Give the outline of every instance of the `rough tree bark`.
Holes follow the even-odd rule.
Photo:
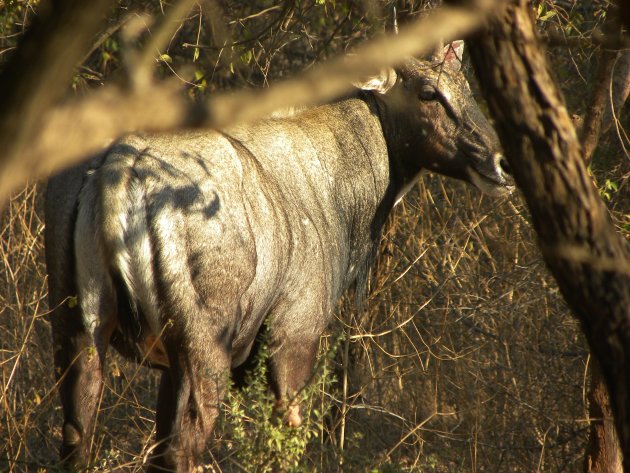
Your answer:
[[[585,168],[582,158],[582,149],[558,88],[551,75],[528,9],[527,0],[516,0],[501,7],[489,21],[486,30],[471,39],[469,48],[474,66],[516,180],[528,204],[543,256],[565,299],[580,322],[593,353],[599,362],[609,390],[624,458],[624,471],[630,471],[630,280],[630,244],[616,232],[609,215]]]
[[[602,373],[597,361],[593,359],[591,365],[590,387],[588,396],[590,425],[589,438],[585,453],[583,469],[584,473],[619,473],[623,472],[622,463],[622,457],[614,425],[613,413],[608,393]]]

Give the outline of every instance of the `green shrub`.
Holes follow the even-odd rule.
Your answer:
[[[310,383],[297,396],[303,420],[299,427],[289,427],[284,424],[282,413],[277,411],[274,397],[267,382],[269,347],[263,342],[259,350],[254,368],[245,375],[245,387],[239,389],[233,385],[227,394],[217,435],[220,445],[221,464],[222,468],[224,463],[243,471],[254,471],[259,473],[276,472],[304,472],[313,470],[314,453],[322,450],[324,439],[324,417],[332,407],[332,401],[324,394],[329,392],[334,381],[331,365],[335,347],[322,355]]]

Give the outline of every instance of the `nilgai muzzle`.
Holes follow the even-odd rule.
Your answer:
[[[50,179],[46,205],[46,244],[56,370],[64,413],[62,459],[78,469],[89,459],[89,440],[102,387],[104,358],[110,344],[126,357],[163,370],[157,405],[156,443],[148,471],[191,471],[197,457],[207,446],[231,369],[245,361],[263,321],[268,329],[272,387],[279,404],[285,403],[287,423],[297,425],[302,421],[298,406],[290,400],[310,376],[321,334],[340,295],[353,283],[363,288],[388,213],[424,169],[465,180],[491,194],[503,194],[512,184],[494,131],[478,108],[454,54],[441,61],[409,60],[406,64],[365,81],[353,94],[327,104],[223,130],[132,136],[122,139],[93,160]]]

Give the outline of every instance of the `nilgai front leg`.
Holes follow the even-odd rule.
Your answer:
[[[311,378],[319,346],[320,332],[316,330],[307,332],[287,331],[273,326],[270,330],[270,380],[276,398],[277,408],[282,412],[286,411],[284,417],[286,424],[293,427],[299,427],[303,420],[297,398],[299,392]]]

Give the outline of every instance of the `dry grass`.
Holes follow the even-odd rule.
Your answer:
[[[376,464],[394,463],[427,466],[433,460],[437,471],[579,471],[585,432],[584,379],[588,353],[576,322],[571,317],[541,261],[520,199],[497,201],[484,198],[468,186],[426,177],[414,196],[397,209],[385,247],[369,313],[351,326],[354,384],[358,408],[353,429],[363,437],[354,447],[360,452],[368,438],[380,452]],[[379,407],[370,411],[366,406]]]
[[[41,210],[42,199],[37,186],[31,185],[14,197],[4,212],[1,223],[0,254],[1,258],[0,275],[0,315],[0,365],[1,369],[0,404],[0,470],[19,471],[36,470],[37,463],[50,464],[54,457],[55,443],[60,417],[53,386],[52,360],[46,298],[47,291],[43,252],[43,218]]]
[[[586,430],[584,397],[587,350],[578,328],[541,263],[522,203],[517,197],[497,201],[486,198],[467,185],[425,175],[419,186],[396,210],[382,245],[382,254],[365,311],[359,314],[346,299],[330,332],[347,334],[337,353],[337,384],[320,385],[316,405],[329,413],[318,441],[310,443],[301,471],[490,471],[579,471]],[[2,286],[1,353],[0,470],[18,472],[53,468],[60,439],[61,414],[53,379],[42,240],[41,192],[39,186],[30,186],[12,200],[2,218]],[[97,470],[139,471],[151,440],[157,383],[156,374],[112,355],[108,362],[108,376],[93,444]],[[221,448],[218,466],[225,471],[240,471],[237,455]],[[229,444],[230,418],[216,435]]]

